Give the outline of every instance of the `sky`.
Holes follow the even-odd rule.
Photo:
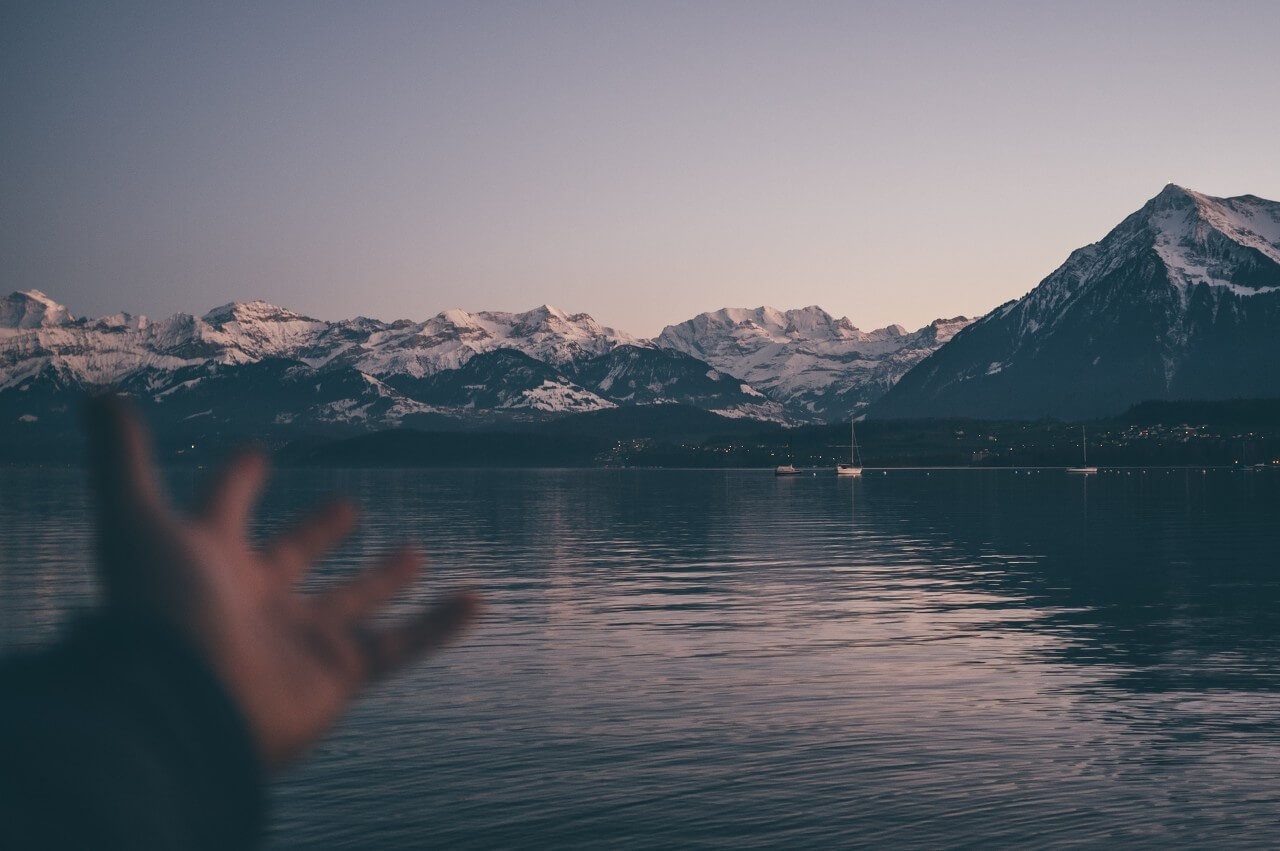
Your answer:
[[[316,317],[425,318],[446,308],[524,310],[546,302],[640,335],[724,306],[822,307],[864,329],[982,313],[1031,289],[1075,248],[1094,241],[1170,182],[1218,196],[1250,193],[1280,200],[1279,2],[944,3],[882,2],[487,2],[9,3],[0,12],[0,289],[42,289],[78,314],[201,312],[231,300],[265,299]]]

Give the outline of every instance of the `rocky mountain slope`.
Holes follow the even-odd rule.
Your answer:
[[[1066,262],[1024,297],[1001,306],[960,332],[948,343],[905,375],[872,409],[875,417],[961,416],[1078,418],[1116,413],[1140,401],[1155,399],[1217,399],[1280,396],[1280,267],[1280,204],[1250,195],[1218,199],[1171,184],[1096,243],[1073,251]]]
[[[621,345],[601,357],[579,362],[572,373],[579,382],[619,405],[646,404],[683,404],[713,409],[725,416],[780,420],[784,418],[784,407],[734,376],[711,367],[707,362],[675,350],[648,345]]]

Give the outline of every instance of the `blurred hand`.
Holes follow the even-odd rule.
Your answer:
[[[108,607],[166,621],[189,637],[204,654],[242,710],[268,767],[279,769],[329,729],[350,699],[367,683],[388,674],[455,635],[474,614],[476,599],[460,593],[393,625],[374,628],[369,619],[418,573],[420,560],[408,550],[394,552],[347,583],[316,595],[301,595],[295,585],[308,567],[345,537],[355,525],[356,513],[350,503],[338,502],[315,512],[293,529],[258,548],[247,538],[248,521],[267,474],[265,457],[253,451],[240,452],[217,475],[198,509],[190,517],[177,513],[163,493],[151,461],[146,433],[131,408],[113,396],[91,401],[88,412],[93,483],[98,509],[100,569]]]

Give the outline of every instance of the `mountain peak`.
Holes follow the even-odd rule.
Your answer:
[[[1244,296],[1260,288],[1280,288],[1280,276],[1258,267],[1258,253],[1273,263],[1280,263],[1280,204],[1253,196],[1222,198],[1207,195],[1170,184],[1140,211],[1152,234],[1155,249],[1169,269],[1171,280],[1182,289],[1202,282],[1214,286],[1225,286]]]
[[[511,315],[519,326],[527,328],[541,328],[571,326],[580,326],[585,329],[590,329],[593,333],[598,332],[617,333],[602,325],[589,314],[582,312],[572,314],[552,305],[543,304],[524,312]]]
[[[25,329],[63,325],[72,321],[72,317],[67,308],[37,289],[31,289],[23,291],[15,291],[0,301],[0,328]]]
[[[1280,203],[1249,196],[1219,198],[1171,183],[1097,242],[1079,249],[1023,298],[1000,306],[959,335],[890,390],[876,409],[877,416],[1074,417],[1108,415],[1144,399],[1258,397],[1276,395],[1278,385],[1270,371],[1248,369],[1245,365],[1274,362],[1280,347],[1275,341],[1276,317],[1280,317]]]
[[[1198,194],[1180,185],[1170,182],[1164,186],[1160,193],[1155,197],[1178,197],[1182,196],[1189,197],[1193,197]]]
[[[570,338],[589,337],[605,337],[614,338],[616,342],[635,342],[630,335],[602,325],[588,313],[569,314],[551,305],[544,304],[521,313],[485,313],[480,315],[491,320],[496,320],[510,326],[512,333],[519,335],[556,335]]]
[[[1170,210],[1180,210],[1191,211],[1211,205],[1221,200],[1170,182],[1163,189],[1144,204],[1139,214],[1148,216]]]
[[[437,314],[436,318],[445,324],[458,328],[471,329],[477,327],[475,317],[470,313],[460,308],[449,308]]]
[[[296,321],[315,322],[319,321],[263,300],[256,299],[244,302],[231,302],[214,308],[206,313],[201,319],[217,328],[229,322],[269,322]]]

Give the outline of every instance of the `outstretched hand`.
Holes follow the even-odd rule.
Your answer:
[[[243,712],[268,767],[281,768],[323,734],[364,684],[386,675],[455,635],[476,611],[476,598],[460,593],[393,625],[376,627],[370,618],[417,574],[421,561],[409,550],[395,551],[345,584],[314,595],[301,594],[295,586],[306,569],[353,530],[357,514],[348,502],[338,502],[316,511],[290,531],[259,547],[248,538],[248,521],[267,474],[266,459],[256,451],[239,452],[216,476],[198,509],[188,517],[177,512],[163,493],[150,457],[147,437],[134,412],[118,398],[107,396],[91,402],[88,413],[94,490],[98,508],[100,569],[108,607],[165,621],[186,635],[206,657]]]

